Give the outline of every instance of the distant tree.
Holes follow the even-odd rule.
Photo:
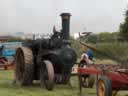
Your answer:
[[[112,41],[112,37],[113,38],[110,32],[103,32],[99,33],[99,42],[108,42]]]
[[[98,34],[93,34],[88,37],[88,42],[93,43],[95,43],[95,45],[98,41]]]
[[[23,39],[18,37],[13,37],[9,39],[8,42],[18,42],[23,41]]]
[[[19,37],[13,37],[9,39],[8,42],[19,42],[26,41],[30,41],[32,39],[25,38],[27,39],[23,39]]]
[[[87,50],[87,48],[85,46],[81,45],[78,39],[76,40],[72,38],[71,37],[72,44],[71,42],[72,49],[73,47],[76,51],[78,56],[79,59],[81,55],[81,54]]]
[[[127,41],[128,41],[128,9],[125,14],[125,18],[124,23],[120,24],[120,33],[123,38]]]
[[[127,47],[128,49],[128,43],[124,42],[115,42],[111,43],[113,42],[110,42],[106,43],[99,43],[97,47],[97,51],[98,50],[101,52],[95,51],[95,57],[101,59],[112,59],[119,62],[119,61],[124,62],[128,62],[128,52]]]
[[[112,37],[114,36],[115,37],[119,37],[120,33],[119,35],[119,32],[113,32],[111,33]]]

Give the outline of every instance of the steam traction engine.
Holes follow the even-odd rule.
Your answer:
[[[15,59],[16,64],[15,67],[16,82],[21,85],[31,85],[34,79],[35,80],[40,80],[40,84],[41,86],[45,86],[48,90],[52,90],[54,85],[54,83],[65,84],[69,82],[70,76],[72,66],[75,64],[77,58],[76,53],[73,48],[70,47],[71,44],[70,39],[69,32],[70,14],[68,13],[63,13],[61,14],[62,20],[62,28],[61,32],[54,31],[53,35],[49,38],[45,38],[29,41],[27,43],[27,41],[23,43],[24,46],[17,49]]]

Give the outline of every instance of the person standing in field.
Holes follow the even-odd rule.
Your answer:
[[[92,50],[90,49],[89,48],[86,52],[81,55],[81,60],[79,61],[86,61],[87,64],[93,64],[94,63],[93,60],[94,54]]]

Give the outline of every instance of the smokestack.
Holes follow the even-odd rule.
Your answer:
[[[70,32],[69,34],[70,28],[70,18],[71,14],[69,13],[63,13],[60,15],[62,19],[62,38],[65,40],[69,40],[70,38]]]

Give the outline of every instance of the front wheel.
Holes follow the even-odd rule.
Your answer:
[[[99,79],[97,83],[97,95],[100,96],[112,96],[112,87],[111,82],[109,78],[105,76],[103,76],[100,78]]]
[[[41,88],[44,84],[45,85],[46,89],[51,90],[53,89],[54,85],[54,76],[55,78],[54,74],[54,70],[52,62],[48,60],[44,60],[44,66],[42,63],[40,70],[40,80]]]

